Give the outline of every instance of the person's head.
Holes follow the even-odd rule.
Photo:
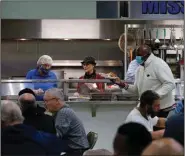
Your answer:
[[[23,118],[22,113],[19,107],[15,102],[7,100],[3,100],[2,102],[1,100],[1,123],[2,127],[4,127],[18,124],[22,124],[24,119],[24,116]]]
[[[92,149],[85,151],[83,154],[83,156],[112,156],[113,154],[109,151],[105,149],[101,149],[91,150]]]
[[[160,156],[183,156],[184,154],[184,150],[182,146],[183,145],[181,145],[173,139],[169,138],[161,138],[163,139],[155,140],[151,143],[151,144],[146,147],[142,154],[142,156],[153,156],[151,155]]]
[[[18,96],[22,96],[20,95],[27,93],[32,94],[35,98],[36,96],[36,95],[32,89],[26,88],[24,89],[22,89],[18,94]]]
[[[21,94],[18,99],[18,102],[22,111],[23,115],[27,113],[31,113],[33,111],[37,108],[36,100],[34,95],[30,93],[23,93],[25,94]]]
[[[95,59],[96,58],[94,58],[90,56],[91,57],[85,57],[83,61],[81,63],[86,74],[87,73],[92,73],[94,70],[96,64]]]
[[[143,92],[140,98],[140,108],[144,110],[148,115],[150,115],[159,111],[160,109],[160,96],[155,92],[151,90],[146,90],[148,91]]]
[[[118,129],[117,132],[117,133],[113,142],[114,154],[116,156],[121,156],[125,155],[129,156],[136,155],[140,155],[146,146],[152,142],[152,137],[150,132],[142,125],[137,123],[132,122],[121,125]]]
[[[136,60],[139,64],[143,64],[148,58],[152,52],[150,47],[148,45],[144,44],[140,46],[137,48],[136,56]]]
[[[44,100],[46,107],[47,110],[53,113],[58,111],[60,108],[64,106],[64,98],[65,98],[63,93],[60,89],[56,88],[50,88],[52,89],[48,89],[45,93],[44,96]]]
[[[49,72],[51,68],[53,61],[51,57],[47,55],[44,55],[40,57],[37,62],[37,67],[39,71],[41,74],[42,75],[47,75]]]

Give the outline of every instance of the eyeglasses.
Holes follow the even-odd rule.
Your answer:
[[[52,99],[44,100],[45,103],[49,103],[48,102],[55,99],[58,100],[57,98],[50,98]]]

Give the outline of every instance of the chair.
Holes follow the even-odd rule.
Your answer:
[[[87,134],[87,138],[89,143],[89,149],[93,149],[93,148],[95,145],[98,139],[98,133],[96,133],[91,131]]]

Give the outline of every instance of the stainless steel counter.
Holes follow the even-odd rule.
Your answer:
[[[96,117],[96,112],[98,107],[101,106],[105,107],[106,105],[106,107],[110,106],[114,107],[113,106],[123,105],[124,106],[133,105],[133,107],[137,106],[138,102],[137,100],[127,100],[122,101],[88,101],[84,102],[78,101],[66,101],[66,104],[69,104],[71,106],[78,106],[82,107],[85,106],[89,106],[89,109],[90,107],[92,117]],[[5,100],[9,99],[10,100],[17,101],[18,96],[5,96],[0,98],[2,99],[0,100]],[[42,107],[44,107],[44,102],[42,101],[37,101],[37,104]]]
[[[91,113],[92,117],[96,117],[97,108],[101,105],[102,106],[113,106],[122,105],[124,106],[133,105],[133,109],[136,105],[137,107],[138,101],[89,101],[85,102],[73,101],[66,101],[66,104],[78,106],[80,105],[80,106],[84,105],[88,106],[87,105],[90,107],[91,111]],[[44,106],[43,102],[38,102],[38,104],[43,107],[44,107]]]

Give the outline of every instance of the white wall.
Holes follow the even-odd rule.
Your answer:
[[[94,149],[103,148],[113,151],[112,148],[112,143],[116,132],[118,127],[122,124],[126,118],[126,117],[131,110],[136,106],[134,105],[101,105],[97,108],[97,112],[96,117],[92,117],[91,114],[90,106],[88,105],[76,105],[74,104],[70,106],[72,107],[77,114],[78,116],[82,121],[85,127],[87,133],[90,131],[94,131],[98,133],[98,140],[94,148]]]
[[[49,0],[21,0],[15,0],[11,1],[7,0],[6,1],[4,0],[1,4],[1,17],[4,19],[63,19],[77,19],[75,18],[81,19],[96,18],[96,2],[88,1],[74,1],[64,0],[66,1],[60,0],[55,1]]]

